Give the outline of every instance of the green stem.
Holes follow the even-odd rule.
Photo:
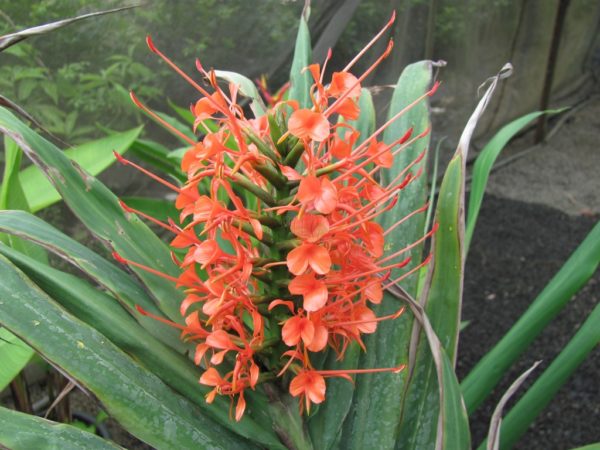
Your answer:
[[[290,167],[295,167],[305,149],[303,141],[298,141],[286,157],[283,164]]]
[[[260,199],[269,206],[276,206],[276,201],[271,194],[265,191],[252,182],[246,177],[244,175],[237,173],[233,178],[235,183],[242,188],[250,192]]]

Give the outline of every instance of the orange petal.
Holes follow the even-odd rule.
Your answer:
[[[347,92],[349,92],[348,96],[352,98],[360,97],[361,93],[361,87],[357,78],[349,72],[336,72],[333,73],[331,82],[328,88],[328,94],[334,97],[339,97]]]
[[[305,250],[305,246],[300,246],[290,251],[287,256],[286,260],[287,266],[290,272],[295,275],[300,275],[305,272],[308,267],[309,262],[308,257]]]
[[[297,197],[300,202],[304,204],[311,201],[317,197],[320,193],[321,188],[321,184],[316,176],[309,175],[303,179],[300,183],[298,190]]]
[[[337,205],[337,191],[334,184],[330,180],[326,178],[321,178],[320,189],[318,196],[315,197],[314,202],[315,209],[320,212],[324,214],[328,214],[334,211],[334,210]]]
[[[296,346],[301,340],[307,344],[310,344],[314,336],[314,326],[310,320],[296,316],[294,316],[286,321],[282,329],[282,339],[287,346]]]
[[[308,262],[311,268],[318,274],[323,275],[329,272],[331,267],[331,259],[328,250],[325,248],[314,244],[310,244],[311,246],[310,256]]]
[[[317,325],[319,326],[315,326],[315,332],[314,337],[310,345],[307,346],[307,349],[313,352],[317,352],[323,350],[327,344],[328,340],[328,331],[326,327],[322,325]]]
[[[200,378],[199,383],[210,386],[217,386],[221,384],[222,380],[221,376],[216,369],[211,367],[212,368],[207,369]]]
[[[360,109],[356,101],[350,98],[347,98],[340,102],[340,103],[332,112],[340,114],[344,119],[349,120],[357,120],[360,115]]]
[[[328,299],[328,291],[326,286],[324,282],[317,281],[318,285],[304,295],[304,299],[303,306],[306,311],[314,312],[322,308],[326,303]]]
[[[323,114],[306,109],[301,109],[292,113],[288,122],[288,129],[291,134],[301,139],[310,139],[316,141],[323,141],[330,135],[330,125],[328,120]]]
[[[246,402],[243,395],[243,392],[241,392],[236,406],[235,420],[239,422],[242,418],[246,407]]]

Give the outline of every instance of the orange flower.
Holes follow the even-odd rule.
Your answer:
[[[328,297],[328,292],[326,284],[322,281],[317,279],[313,273],[306,273],[296,277],[289,283],[288,288],[291,294],[303,296],[303,308],[307,311],[316,311],[323,307],[327,301]]]
[[[308,345],[313,341],[315,330],[313,323],[307,317],[293,316],[287,320],[282,328],[282,339],[285,344],[289,346],[296,346],[301,341]]]
[[[329,224],[326,218],[323,216],[311,214],[303,214],[305,215],[295,217],[291,223],[291,232],[303,240],[313,243],[321,239],[329,230]]]
[[[295,275],[301,275],[306,271],[309,266],[318,274],[323,275],[330,271],[331,265],[331,259],[329,253],[326,248],[312,243],[305,243],[290,251],[287,256],[287,266],[290,272]]]
[[[311,403],[319,404],[325,400],[326,384],[324,378],[318,372],[311,370],[303,370],[291,381],[289,391],[292,396],[300,396],[301,406],[303,405],[302,400],[304,400],[307,412],[310,412]]]
[[[322,214],[329,214],[334,210],[337,204],[337,191],[334,184],[324,176],[320,179],[314,176],[306,176],[300,183],[297,196],[299,201],[304,205],[308,207],[312,207]]]
[[[299,109],[292,114],[288,122],[288,129],[291,134],[301,139],[308,139],[320,142],[325,140],[329,135],[330,124],[326,117],[323,114],[306,109]]]

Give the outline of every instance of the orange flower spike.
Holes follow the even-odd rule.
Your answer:
[[[300,139],[317,141],[318,142],[324,141],[330,135],[330,124],[326,117],[323,114],[306,109],[300,109],[292,113],[288,121],[288,131],[293,135]]]
[[[286,263],[289,270],[294,276],[302,275],[307,270],[309,266],[318,274],[323,275],[327,274],[330,270],[332,264],[329,252],[326,248],[312,243],[304,243],[289,252],[286,259]]]
[[[322,280],[318,280],[313,273],[306,273],[295,278],[289,283],[288,288],[291,294],[296,295],[302,295],[304,300],[303,306],[306,311],[312,312],[321,309],[326,303],[328,299],[328,290],[326,285]]]

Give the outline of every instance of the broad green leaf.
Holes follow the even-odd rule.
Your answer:
[[[414,447],[419,449],[433,448],[437,450],[450,449],[470,449],[470,437],[468,419],[461,393],[452,362],[434,330],[426,312],[422,306],[418,303],[403,289],[396,284],[389,289],[395,296],[407,302],[423,332],[423,347],[427,346],[433,363],[426,366],[428,370],[434,370],[437,381],[435,389],[429,389],[432,377],[428,376],[422,380],[412,373],[409,388],[419,385],[421,389],[428,393],[427,402],[417,406],[424,407],[430,407],[437,405],[436,414],[438,410],[437,423],[433,433],[431,433],[431,422],[436,422],[430,415],[423,415],[423,422],[417,422],[415,426],[419,428],[413,434],[416,438],[407,440],[401,433],[396,444],[396,449],[401,449]],[[404,414],[413,414],[419,416],[418,412],[414,414],[411,410],[405,410]],[[415,446],[415,441],[422,443]],[[426,437],[424,433],[430,433]]]
[[[115,134],[68,149],[63,153],[92,175],[97,175],[115,162],[113,151],[124,154],[140,133],[142,128],[138,127],[129,131]],[[54,188],[38,167],[31,165],[22,171],[19,175],[19,179],[32,212],[35,212],[60,200],[60,195]]]
[[[0,210],[9,209],[14,209],[26,211],[30,211],[30,206],[25,196],[21,182],[19,178],[19,172],[21,164],[22,152],[13,140],[5,135],[4,140],[5,157],[3,178],[0,190]],[[18,250],[34,257],[41,261],[48,262],[47,254],[40,248],[16,237],[11,235],[5,235],[0,233],[0,241],[5,243]]]
[[[428,274],[420,299],[433,329],[448,359],[444,364],[444,371],[452,371],[455,363],[461,311],[465,255],[464,250],[464,191],[466,172],[466,163],[470,140],[479,119],[485,110],[499,81],[512,73],[509,65],[504,67],[491,81],[490,85],[471,116],[460,138],[456,151],[445,172],[438,197],[434,222],[438,228],[432,239],[432,260],[429,265]],[[464,432],[464,424],[453,421],[448,415],[447,407],[459,403],[441,404],[435,399],[441,383],[439,374],[435,373],[435,362],[431,355],[431,340],[427,341],[423,332],[413,334],[414,363],[403,406],[403,415],[396,448],[409,449],[450,448],[468,448],[464,447],[440,447],[440,443],[456,439],[466,441],[457,435],[456,425],[460,425],[462,434],[468,435],[468,424]],[[457,397],[463,410],[464,406],[459,391]]]
[[[594,274],[600,264],[600,222],[593,229],[534,301],[528,309],[502,339],[479,362],[463,381],[461,385],[469,414],[476,410],[510,367],[522,353],[571,299],[588,281]]]
[[[281,447],[277,438],[272,431],[259,427],[247,413],[241,422],[232,421],[229,412],[230,404],[227,399],[219,396],[211,406],[205,400],[205,396],[211,389],[198,383],[201,373],[188,358],[174,351],[155,338],[137,323],[129,313],[111,296],[94,288],[88,283],[74,276],[61,272],[0,244],[0,252],[5,256],[51,297],[79,319],[94,327],[122,350],[131,355],[140,363],[167,384],[193,402],[208,415],[232,431],[243,436],[274,448]],[[252,398],[248,398],[249,410],[253,405]],[[3,346],[0,341],[0,355]]]
[[[4,140],[4,170],[0,192],[0,210],[7,209],[17,209],[28,211],[29,206],[18,177],[22,158],[22,152],[13,140],[5,135]],[[33,350],[5,329],[0,329],[0,361],[4,362],[0,366],[0,392],[4,389],[26,366],[34,354]],[[0,241],[14,248],[20,252],[30,255],[40,261],[47,263],[48,259],[47,254],[39,247],[17,237],[9,234],[0,233]]]
[[[35,352],[23,342],[7,330],[0,327],[0,360],[2,363],[0,366],[0,392],[5,389],[8,385],[20,372],[27,364]]]
[[[546,111],[530,113],[513,121],[505,126],[487,143],[478,156],[473,169],[468,208],[467,212],[465,236],[465,246],[466,252],[468,252],[487,183],[491,170],[497,158],[506,145],[516,134],[541,115],[546,113],[551,114],[559,113],[564,110],[555,110],[551,111]]]
[[[594,443],[586,445],[585,446],[572,449],[573,450],[600,450],[600,442],[596,443]]]
[[[122,448],[115,443],[70,425],[53,422],[45,419],[0,407],[0,447],[18,450],[34,449],[39,450],[53,450],[57,449],[66,450],[117,450]]]
[[[311,64],[312,54],[310,33],[307,23],[309,11],[305,10],[300,20],[296,41],[290,76],[290,87],[288,95],[288,99],[293,99],[298,101],[300,108],[309,108],[312,104],[309,93],[312,83],[312,79],[309,71],[303,70]]]
[[[191,126],[194,122],[195,118],[193,113],[192,113],[190,109],[184,108],[181,107],[170,100],[166,101],[176,114],[188,124]]]
[[[579,329],[575,335],[550,365],[521,398],[505,417],[500,433],[500,449],[511,449],[519,438],[525,432],[540,413],[592,350],[596,348],[600,343],[600,304],[598,304]],[[478,448],[482,450],[486,448],[486,441]]]
[[[113,264],[35,216],[21,211],[0,211],[0,231],[10,234],[35,243],[66,260],[85,273],[98,283],[113,293],[138,321],[152,333],[175,348],[183,348],[177,332],[169,327],[139,313],[134,307],[138,305],[150,312],[162,316],[161,312],[139,284],[134,281],[132,277]]]
[[[177,277],[180,272],[171,259],[168,247],[136,216],[123,211],[115,195],[100,182],[62,154],[59,149],[23,124],[4,108],[0,108],[0,130],[15,140],[31,160],[43,170],[59,192],[65,202],[75,214],[95,236],[119,253],[122,257],[151,268],[168,276]],[[176,288],[174,283],[167,282],[164,278],[133,266],[132,268],[156,300],[161,310],[174,321],[181,321],[179,306],[184,294]]]
[[[52,364],[58,367],[84,388],[92,392],[102,403],[110,415],[119,421],[132,434],[156,448],[253,448],[250,444],[203,415],[196,406],[170,389],[156,376],[135,362],[98,331],[69,314],[29,280],[23,273],[3,257],[0,257],[0,272],[4,275],[0,281],[0,323],[29,344],[42,356]]]
[[[251,108],[256,118],[265,114],[266,109],[258,90],[253,82],[245,76],[234,72],[221,70],[215,70],[215,74],[217,78],[221,78],[229,82],[239,86],[239,90],[241,94],[247,97],[251,100]]]
[[[398,424],[402,413],[402,401],[408,370],[398,374],[388,373],[365,374],[357,377],[353,404],[344,426],[341,448],[392,448],[396,441]],[[380,322],[376,333],[366,336],[365,341],[367,351],[360,357],[360,367],[365,368],[393,367],[408,362],[408,351],[413,319],[409,312],[398,319]],[[409,65],[400,76],[393,95],[388,117],[392,117],[427,91],[432,81],[432,64],[429,60]],[[403,190],[395,207],[380,217],[380,223],[386,230],[411,212],[423,206],[426,200],[426,177],[423,175]],[[414,125],[414,136],[424,131],[430,127],[428,108],[425,99],[397,119],[386,131],[383,138],[386,143],[394,142],[404,135]],[[403,224],[388,236],[386,249],[390,254],[423,237],[424,214],[419,214]],[[381,183],[386,186],[413,160],[429,146],[429,137],[423,137],[395,156],[392,168],[381,172]],[[381,304],[373,308],[377,316],[392,314],[400,309],[402,304],[387,292]],[[413,266],[419,265],[421,258],[421,246],[417,246],[409,253],[413,258]],[[403,285],[410,293],[414,294],[418,277],[412,276]],[[396,270],[392,275],[392,279],[403,273]],[[417,172],[418,168],[414,168],[413,173]]]

